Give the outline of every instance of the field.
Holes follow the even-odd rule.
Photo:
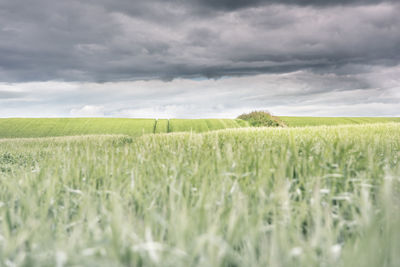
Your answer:
[[[231,129],[199,133],[214,124],[202,123],[186,133],[152,134],[141,135],[139,131],[120,120],[121,126],[117,129],[127,135],[108,135],[19,139],[0,139],[0,266],[394,266],[400,266],[400,124],[394,123],[293,128],[255,128]],[[153,133],[160,126],[160,132],[187,129],[187,121],[159,120],[156,125],[146,121],[142,131]],[[76,127],[75,134],[110,133],[100,126],[95,131]],[[2,130],[1,136],[15,137],[22,134],[11,129]],[[25,126],[23,135],[30,137],[39,134]],[[60,134],[57,129],[42,131],[50,136]]]
[[[212,130],[216,130],[230,128],[235,128],[246,127],[249,125],[244,121],[240,120],[224,119],[197,119],[199,120],[193,119],[170,119],[170,132],[185,132],[189,131],[198,132],[204,132]]]
[[[80,135],[107,134],[118,134],[132,136],[138,136],[149,133],[159,133],[191,131],[196,132],[202,132],[221,129],[230,128],[247,127],[248,125],[246,121],[227,119],[200,119],[196,120],[174,119],[170,120],[162,119],[158,120],[152,119],[133,119],[111,118],[10,118],[8,119],[0,119],[0,138],[16,138],[39,137],[73,136]]]
[[[400,117],[294,117],[280,116],[279,118],[287,124],[288,126],[293,127],[311,126],[328,125],[335,125],[356,124],[368,124],[375,123],[396,122],[400,122]]]
[[[42,118],[38,119],[28,118],[10,118],[8,119],[0,119],[0,138],[50,137],[61,136],[91,135],[96,134],[118,134],[132,136],[138,136],[149,133],[189,132],[204,132],[214,130],[234,128],[249,127],[249,125],[246,121],[235,119],[173,119],[169,120],[163,119],[132,119],[110,118]],[[296,127],[326,125],[361,124],[392,122],[400,122],[400,118],[395,118],[349,117],[345,118],[335,117],[280,117],[288,127]]]
[[[0,138],[28,137],[69,136],[80,135],[103,134],[122,134],[132,136],[138,136],[144,133],[153,133],[155,121],[154,119],[131,119],[109,118],[42,118],[38,119],[26,118],[11,118],[9,119],[0,119]]]

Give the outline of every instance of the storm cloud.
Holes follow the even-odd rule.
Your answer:
[[[40,88],[22,93],[17,91],[29,84],[46,84],[50,81],[58,83],[46,99],[49,105],[66,103],[54,99],[64,94],[60,87],[80,84],[81,94],[91,95],[88,85],[97,88],[96,84],[113,84],[112,89],[122,93],[143,94],[135,82],[146,81],[150,88],[155,84],[162,83],[164,88],[169,88],[168,83],[177,84],[174,80],[188,80],[206,85],[208,79],[223,79],[220,84],[226,84],[225,80],[243,77],[248,83],[244,85],[245,95],[235,94],[231,115],[242,109],[288,104],[283,96],[291,89],[294,96],[290,103],[295,106],[308,97],[320,96],[340,92],[359,90],[354,102],[369,103],[368,94],[391,95],[399,86],[398,75],[400,59],[400,2],[387,0],[265,0],[218,0],[171,1],[152,0],[146,1],[78,0],[64,1],[42,0],[0,0],[0,81],[6,89],[0,92],[1,110],[3,114],[15,114],[9,109],[22,99],[28,102],[41,92]],[[103,101],[82,97],[86,102],[72,104],[60,114],[79,114],[80,109],[89,114],[93,109],[99,114],[109,115],[125,109],[122,104],[112,112],[108,107],[110,90],[102,86]],[[171,101],[171,91],[159,89],[159,99],[168,98],[159,106],[183,104]],[[202,86],[198,86],[190,90],[182,88],[184,95],[196,95]],[[258,94],[264,96],[262,104],[248,100]],[[252,86],[252,76],[258,83],[263,76],[264,86]],[[214,94],[228,89],[213,85]],[[127,83],[133,86],[129,89],[117,89],[114,85],[119,84],[123,88]],[[140,110],[140,100],[130,104]],[[204,114],[213,113],[215,109],[210,107]],[[390,102],[390,97],[379,100]],[[67,93],[65,97],[78,95]],[[222,98],[219,104],[225,106]]]
[[[0,77],[2,81],[39,81],[54,80],[77,81],[110,81],[144,79],[171,79],[179,77],[214,77],[295,71],[305,69],[332,72],[339,72],[353,64],[366,66],[373,65],[398,65],[400,54],[400,6],[390,1],[280,1],[289,5],[277,4],[279,1],[196,1],[187,3],[183,1],[113,1],[62,1],[40,0],[34,2],[24,0],[2,1],[0,7]]]

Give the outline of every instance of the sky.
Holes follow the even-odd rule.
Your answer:
[[[198,118],[233,118],[244,112],[255,110],[266,110],[276,115],[309,116],[400,116],[400,0],[165,0],[73,0],[65,1],[43,0],[0,0],[0,117],[87,117]]]

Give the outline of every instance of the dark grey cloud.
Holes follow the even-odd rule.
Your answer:
[[[310,6],[326,6],[349,5],[362,5],[382,3],[389,2],[394,2],[397,0],[197,0],[196,2],[202,6],[207,7],[217,8],[225,10],[233,10],[237,9],[270,4],[282,4],[287,5]]]
[[[221,1],[203,0],[188,1],[178,0],[165,1],[157,0],[147,1],[77,0],[63,1],[41,0],[0,0],[0,82],[46,81],[50,80],[106,82],[113,81],[186,78],[254,75],[266,73],[285,73],[302,70],[318,73],[356,74],[374,66],[394,66],[400,63],[400,6],[396,1],[360,0],[351,1],[341,0],[273,0]]]

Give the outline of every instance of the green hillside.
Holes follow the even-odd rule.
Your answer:
[[[161,119],[157,120],[153,119],[106,118],[9,118],[5,119],[0,119],[0,138],[48,137],[82,135],[105,134],[120,134],[132,136],[139,136],[143,134],[150,133],[185,132],[202,132],[219,129],[244,127],[248,126],[247,122],[229,119]]]
[[[144,133],[152,133],[154,130],[155,119],[137,119],[115,118],[31,118],[11,118],[9,119],[0,119],[0,137],[4,138],[25,137],[37,137],[60,136],[85,135],[94,134],[122,134],[132,136],[138,136]]]
[[[290,127],[312,126],[327,125],[333,125],[354,124],[378,123],[391,122],[400,122],[400,117],[303,117],[283,116],[278,117],[283,121]]]
[[[185,132],[189,131],[198,132],[204,132],[212,130],[216,130],[230,128],[235,128],[248,127],[247,122],[241,120],[227,119],[170,119],[170,132]]]
[[[154,130],[154,133],[166,133],[168,132],[168,128],[169,120],[167,119],[158,119],[156,122],[156,126]]]
[[[249,127],[248,121],[233,119],[161,119],[157,120],[153,119],[108,118],[7,118],[5,119],[0,119],[0,138],[50,137],[101,134],[119,134],[131,136],[139,136],[148,133],[189,132],[203,132],[222,129]],[[400,118],[380,117],[382,118],[369,117],[290,117],[284,116],[280,119],[289,127],[296,127],[326,125],[357,124],[395,122],[400,122]]]

